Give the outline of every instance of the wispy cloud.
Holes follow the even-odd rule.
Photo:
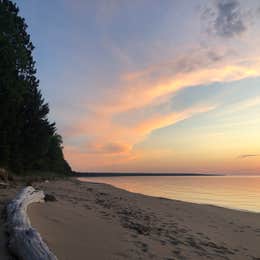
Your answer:
[[[144,70],[123,74],[120,80],[120,87],[114,88],[111,92],[103,93],[103,97],[87,105],[89,111],[92,111],[93,116],[89,115],[88,119],[78,123],[74,129],[69,131],[69,138],[72,140],[78,136],[88,136],[91,141],[91,145],[86,144],[85,148],[65,150],[68,155],[82,165],[78,167],[84,168],[84,165],[93,166],[97,163],[93,158],[93,154],[98,154],[99,161],[105,166],[120,164],[126,161],[135,159],[139,156],[133,148],[153,131],[171,125],[173,125],[182,120],[186,120],[198,114],[204,113],[216,108],[216,104],[209,104],[207,100],[203,103],[186,108],[177,112],[169,108],[164,111],[151,110],[151,106],[161,106],[168,103],[172,96],[182,89],[188,87],[198,87],[215,82],[228,82],[260,75],[260,60],[253,59],[249,57],[245,61],[237,58],[228,56],[217,59],[210,58],[207,51],[195,58],[191,56],[191,66],[187,65],[189,59],[185,56],[172,62],[166,64],[154,65]],[[124,119],[124,123],[116,121],[119,116]],[[76,159],[76,154],[79,154],[80,160]],[[198,59],[198,66],[194,65]]]
[[[238,0],[216,0],[211,2],[214,4],[204,8],[201,16],[203,21],[207,22],[207,30],[210,34],[214,34],[220,37],[227,38],[231,38],[236,36],[240,36],[242,34],[247,31],[250,22],[249,22],[252,17],[249,18],[248,13],[244,10],[242,10],[241,6]]]
[[[235,0],[225,1],[221,0],[223,1],[218,1],[217,6],[217,16],[215,22],[215,30],[218,35],[225,37],[232,37],[236,35],[239,35],[245,31],[246,31],[247,27],[246,23],[243,16],[242,15],[240,8],[239,2]]]
[[[259,157],[260,155],[260,154],[243,154],[238,157],[240,159],[245,159],[253,157]]]

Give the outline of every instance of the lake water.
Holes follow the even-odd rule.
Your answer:
[[[208,204],[247,211],[260,212],[260,177],[229,176],[199,177],[167,177],[105,177],[83,178],[78,178],[82,181],[105,183],[133,192],[140,193],[147,195],[162,197],[190,202]]]

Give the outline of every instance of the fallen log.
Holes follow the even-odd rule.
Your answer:
[[[29,218],[27,214],[27,208],[31,203],[38,202],[44,202],[44,195],[43,191],[36,191],[33,187],[29,186],[21,191],[7,206],[7,230],[9,234],[9,247],[12,253],[20,259],[23,260],[57,260],[57,257],[51,252],[46,244],[42,239],[40,235],[36,230],[32,228]]]

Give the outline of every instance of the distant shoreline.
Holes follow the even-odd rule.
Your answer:
[[[159,177],[157,176],[166,177],[176,177],[180,176],[185,177],[189,177],[208,176],[227,176],[224,174],[212,174],[192,173],[122,173],[102,172],[89,172],[85,173],[77,172],[73,172],[73,175],[76,177]]]

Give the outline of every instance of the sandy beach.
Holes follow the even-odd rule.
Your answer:
[[[42,1],[0,0],[0,260],[246,260],[260,260],[260,47],[260,0],[206,0],[166,1],[154,0],[130,1],[86,0]]]
[[[161,198],[157,198],[128,192],[106,184],[84,183],[75,180],[57,181],[37,184],[37,187],[57,197],[57,202],[49,202],[42,204],[32,204],[28,211],[33,227],[37,228],[53,252],[62,260],[83,259],[195,259],[260,259],[260,214],[238,211],[212,206],[195,204]]]

